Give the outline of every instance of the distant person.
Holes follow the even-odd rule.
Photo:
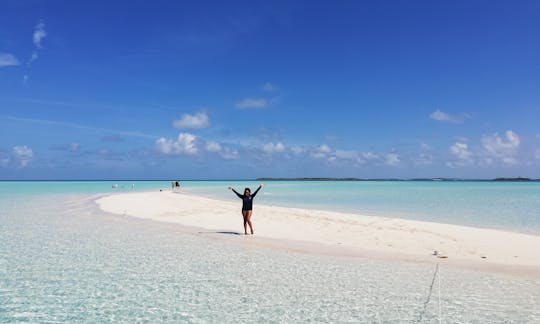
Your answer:
[[[228,188],[233,191],[239,198],[243,200],[242,209],[243,223],[246,236],[248,234],[247,229],[247,225],[249,225],[252,236],[254,232],[251,220],[252,213],[253,201],[258,192],[265,184],[261,184],[256,191],[252,195],[250,188],[245,188],[244,195],[240,194],[231,187]]]
[[[180,182],[178,181],[175,182],[175,186],[178,190],[180,187]]]

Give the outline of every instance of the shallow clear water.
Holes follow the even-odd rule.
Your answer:
[[[455,224],[508,229],[540,234],[540,182],[494,182],[470,181],[448,182],[411,181],[269,181],[257,199],[259,203],[343,211],[378,216],[395,217]],[[231,194],[226,189],[229,184],[241,190],[245,187],[257,188],[258,182],[185,182],[185,189],[192,192],[231,200]]]
[[[84,193],[36,195],[30,197],[13,193],[9,199],[0,200],[0,322],[189,322],[193,323],[254,322],[436,322],[438,317],[437,285],[424,310],[435,265],[322,256],[294,253],[249,246],[245,241],[257,237],[225,236],[225,240],[215,235],[189,233],[175,225],[106,214],[99,211],[91,201],[95,194]],[[445,323],[509,323],[532,323],[540,321],[540,280],[454,269],[442,264],[441,312]]]

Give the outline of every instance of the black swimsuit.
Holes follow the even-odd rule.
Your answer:
[[[242,211],[247,211],[252,210],[252,207],[253,199],[261,188],[260,186],[254,193],[248,196],[249,195],[244,195],[240,194],[233,189],[232,189],[235,194],[241,199],[243,200]]]

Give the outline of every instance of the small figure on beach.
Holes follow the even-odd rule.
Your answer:
[[[171,184],[172,190],[175,191],[176,189],[180,189],[180,181],[172,181]]]
[[[247,229],[248,224],[250,228],[251,234],[254,234],[254,232],[251,220],[253,204],[253,200],[259,191],[265,184],[260,184],[256,191],[252,195],[250,188],[245,188],[244,194],[240,194],[235,190],[231,187],[228,188],[233,191],[243,202],[242,207],[242,211],[244,230],[246,236],[248,234]]]

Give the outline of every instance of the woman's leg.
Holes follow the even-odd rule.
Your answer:
[[[248,213],[248,211],[246,210],[242,210],[243,222],[243,223],[245,234],[246,235],[248,234],[247,231]]]
[[[255,234],[254,233],[253,227],[251,222],[252,210],[248,210],[250,211],[247,211],[247,222],[249,225],[251,232],[251,234]]]

